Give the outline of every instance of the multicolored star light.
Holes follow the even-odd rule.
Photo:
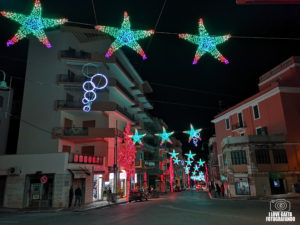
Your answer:
[[[202,129],[196,129],[196,131],[191,123],[190,125],[190,130],[188,131],[183,131],[183,133],[189,134],[189,138],[188,143],[192,142],[191,141],[192,139],[195,146],[195,147],[199,146],[197,144],[199,139],[201,141],[200,133]]]
[[[229,39],[231,35],[217,36],[210,36],[207,31],[203,23],[203,19],[201,18],[200,18],[198,23],[199,27],[199,35],[183,34],[179,34],[179,38],[186,40],[194,44],[198,45],[194,59],[193,64],[197,64],[197,63],[203,54],[209,53],[216,59],[223,63],[227,64],[230,62],[217,50],[216,46],[219,44],[223,43]]]
[[[132,137],[133,143],[134,144],[139,143],[137,144],[143,145],[142,141],[141,140],[146,134],[139,135],[141,134],[139,134],[137,129],[135,129],[135,134],[133,135],[128,135],[131,139]]]
[[[198,162],[199,166],[204,166],[205,162],[206,161],[202,161],[201,158]]]
[[[162,146],[165,142],[170,142],[168,143],[172,144],[174,143],[170,140],[170,136],[174,134],[174,131],[170,132],[167,133],[165,128],[164,126],[162,127],[163,131],[164,132],[156,134],[154,135],[158,136],[162,138],[160,145]]]
[[[176,153],[174,149],[173,148],[173,152],[169,152],[169,153],[173,159],[177,158],[177,155],[180,153]]]
[[[124,19],[123,21],[120,29],[118,28],[107,26],[101,26],[99,25],[95,26],[96,29],[116,38],[114,42],[112,43],[105,56],[108,58],[113,55],[113,53],[123,46],[127,46],[134,50],[135,51],[143,57],[143,60],[147,59],[146,55],[139,44],[138,45],[137,40],[146,38],[154,34],[154,30],[145,31],[143,30],[137,30],[133,31],[131,30],[131,26],[128,14],[125,10],[124,15]]]
[[[186,155],[188,159],[194,159],[194,156],[197,154],[193,154],[190,149],[189,153],[184,154]]]
[[[10,39],[7,43],[7,47],[13,45],[24,38],[31,34],[38,38],[38,40],[44,44],[47,48],[51,48],[51,44],[48,39],[46,35],[44,30],[50,28],[66,23],[68,20],[64,18],[60,19],[54,19],[44,18],[41,16],[42,12],[42,8],[41,5],[40,0],[35,0],[34,6],[32,11],[30,15],[25,15],[18,13],[11,12],[1,11],[2,16],[3,16],[12,20],[20,24],[21,26],[17,32],[12,39]]]

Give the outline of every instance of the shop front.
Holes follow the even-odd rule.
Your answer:
[[[250,195],[250,190],[248,177],[236,177],[235,179],[234,177],[235,187],[235,191],[236,195]]]
[[[94,174],[93,183],[93,201],[98,201],[103,199],[103,174]]]

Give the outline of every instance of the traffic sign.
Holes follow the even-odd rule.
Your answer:
[[[43,184],[47,183],[48,179],[47,176],[43,176],[40,178],[40,182]]]

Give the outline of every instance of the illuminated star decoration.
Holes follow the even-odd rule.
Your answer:
[[[7,43],[7,47],[13,45],[22,39],[26,37],[31,34],[38,38],[38,40],[44,44],[47,48],[51,48],[51,45],[46,35],[44,30],[50,28],[60,25],[61,25],[68,21],[67,19],[56,19],[42,18],[41,13],[42,13],[42,9],[41,5],[40,0],[35,0],[34,6],[32,11],[30,15],[25,15],[18,13],[11,12],[1,11],[2,16],[3,16],[12,20],[20,24],[21,26],[17,32],[12,39],[10,39]]]
[[[174,131],[167,133],[165,128],[164,126],[162,127],[163,131],[164,132],[156,134],[154,135],[158,136],[162,138],[160,145],[161,146],[166,142],[170,142],[168,143],[173,144],[169,137],[172,135],[173,135]]]
[[[175,159],[176,157],[177,159],[177,155],[180,153],[176,153],[174,149],[173,148],[173,152],[169,152],[169,153],[171,156],[171,157]]]
[[[196,154],[193,154],[191,151],[190,149],[189,153],[184,154],[186,155],[188,159],[193,159]]]
[[[191,165],[193,161],[192,161],[188,158],[189,159],[185,161],[188,166],[192,166]]]
[[[203,171],[200,171],[199,174],[199,176],[204,176],[204,175]]]
[[[143,145],[142,141],[140,140],[147,134],[144,134],[140,135],[137,130],[136,128],[135,130],[135,134],[133,135],[129,135],[130,139],[131,137],[133,141],[133,144],[139,143],[137,144]]]
[[[192,174],[194,177],[196,175],[196,171],[193,171]]]
[[[173,160],[174,162],[174,163],[178,165],[180,161],[177,157]]]
[[[199,27],[199,35],[183,34],[179,34],[179,38],[186,40],[194,44],[198,45],[194,59],[193,64],[197,64],[197,63],[201,57],[203,55],[206,53],[210,53],[213,57],[223,63],[227,64],[230,62],[217,50],[216,46],[219,44],[223,43],[229,39],[231,35],[217,36],[210,36],[206,30],[206,29],[203,23],[203,20],[204,19],[200,18],[198,23]]]
[[[196,171],[200,170],[199,169],[198,165],[196,164],[195,163],[194,170]]]
[[[183,131],[183,133],[189,134],[189,138],[188,142],[189,144],[191,140],[193,140],[193,144],[195,145],[196,148],[198,145],[198,140],[202,141],[201,140],[200,133],[202,129],[196,129],[196,131],[191,123],[190,126],[190,130],[188,131]]]
[[[202,161],[201,158],[198,162],[199,166],[204,166],[205,162],[206,161]]]
[[[98,25],[94,28],[116,38],[114,42],[112,43],[105,56],[108,58],[116,51],[123,46],[127,46],[134,50],[135,51],[143,57],[143,60],[147,59],[146,55],[139,44],[138,45],[137,40],[146,38],[154,34],[154,30],[145,31],[143,30],[138,30],[132,31],[131,29],[131,25],[129,19],[128,13],[124,11],[124,19],[123,21],[120,29],[118,28],[107,26],[102,26]]]
[[[187,166],[185,166],[184,170],[185,168],[185,174],[189,174],[190,168]]]

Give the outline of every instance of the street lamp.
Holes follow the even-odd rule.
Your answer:
[[[1,71],[3,75],[3,81],[0,81],[0,88],[8,88],[7,84],[5,80],[6,79],[6,75],[5,71],[1,70],[0,69],[0,73]]]

